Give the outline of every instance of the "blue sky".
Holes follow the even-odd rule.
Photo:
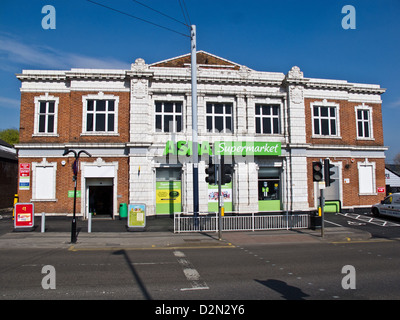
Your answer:
[[[337,79],[353,82],[377,84],[388,90],[383,96],[383,120],[385,145],[391,147],[387,153],[387,162],[391,162],[396,154],[400,152],[400,141],[397,137],[400,117],[400,0],[305,0],[301,1],[295,0],[185,0],[191,23],[197,25],[198,37],[198,50],[203,50],[260,71],[288,72],[293,65],[299,66],[306,77]],[[25,69],[69,69],[74,67],[93,68],[130,68],[130,64],[140,57],[151,63],[188,53],[190,49],[190,40],[182,35],[148,24],[104,8],[84,0],[0,0],[0,130],[19,126],[20,83],[14,75]],[[187,33],[186,27],[130,0],[93,0],[103,4],[183,33]],[[178,0],[139,0],[147,5],[179,20],[185,21]],[[346,5],[353,5],[356,10],[356,29],[342,29],[342,8]],[[56,10],[56,29],[42,29],[42,7],[51,4]]]

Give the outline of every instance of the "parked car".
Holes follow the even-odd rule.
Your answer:
[[[372,206],[372,213],[376,216],[383,215],[396,217],[400,217],[400,193],[393,193],[387,197],[379,203]]]

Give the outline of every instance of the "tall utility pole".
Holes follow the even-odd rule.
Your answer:
[[[198,175],[198,134],[197,111],[197,59],[196,30],[196,26],[192,24],[191,29],[191,76],[192,98],[192,143],[193,165],[193,207],[194,221],[197,221],[199,214],[199,198]]]

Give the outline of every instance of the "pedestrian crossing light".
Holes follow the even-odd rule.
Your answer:
[[[329,159],[325,159],[324,162],[324,174],[326,187],[328,187],[336,180],[330,177],[335,174],[335,173],[336,172],[329,170],[335,166],[332,164],[330,164],[330,160]]]
[[[212,163],[212,159],[213,158],[209,157],[209,164],[207,168],[205,170],[206,176],[205,181],[209,184],[211,185],[215,185],[216,183],[216,165]]]
[[[312,163],[313,179],[314,182],[319,182],[323,180],[323,176],[322,163],[321,161],[317,161]]]
[[[225,161],[224,156],[222,156],[221,161],[221,185],[224,185],[230,183],[232,180],[232,176],[233,170],[232,165],[228,164],[225,164]]]

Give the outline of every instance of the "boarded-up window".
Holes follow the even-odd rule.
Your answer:
[[[374,194],[375,192],[375,168],[374,163],[359,163],[358,165],[359,179],[359,193],[362,194]]]
[[[34,200],[55,200],[56,196],[56,187],[55,183],[56,179],[55,180],[56,174],[56,163],[41,162],[43,163],[33,163],[33,170],[34,174],[33,183],[33,192],[32,196]]]

